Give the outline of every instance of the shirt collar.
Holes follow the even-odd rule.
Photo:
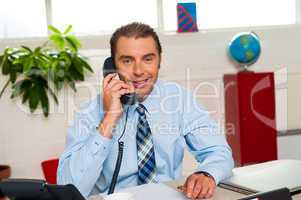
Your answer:
[[[156,110],[160,104],[160,99],[159,101],[160,95],[160,85],[161,85],[159,80],[157,80],[151,92],[144,101],[140,102],[136,102],[134,105],[130,106],[130,111],[131,109],[134,113],[139,104],[143,104],[143,105],[146,109],[146,115],[150,116],[152,112]]]

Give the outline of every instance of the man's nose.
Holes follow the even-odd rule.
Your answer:
[[[136,62],[133,68],[133,72],[135,76],[141,76],[143,73],[143,68],[140,62]]]

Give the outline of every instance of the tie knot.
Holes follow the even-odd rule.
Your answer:
[[[141,104],[140,103],[136,109],[139,115],[145,115],[145,112],[146,108]]]

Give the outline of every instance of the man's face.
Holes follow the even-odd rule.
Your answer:
[[[148,96],[152,90],[154,85],[157,80],[158,76],[160,60],[160,56],[158,51],[156,47],[156,43],[152,37],[140,38],[135,39],[134,37],[120,37],[117,42],[117,46],[114,60],[121,78],[134,86],[136,94],[140,100],[144,100]]]

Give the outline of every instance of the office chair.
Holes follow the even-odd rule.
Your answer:
[[[55,159],[46,160],[41,163],[42,170],[45,178],[46,182],[50,184],[56,184],[57,182],[56,178],[57,174],[57,170],[59,162],[59,159],[55,158]]]

